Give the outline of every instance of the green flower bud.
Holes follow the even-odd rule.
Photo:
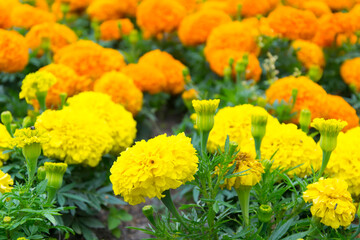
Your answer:
[[[11,112],[7,111],[5,111],[1,113],[1,122],[6,126],[11,124],[13,120],[13,118]]]
[[[229,144],[229,151],[231,157],[235,152],[236,152],[238,147],[238,143],[233,141],[230,141]]]
[[[232,58],[230,58],[228,62],[229,66],[232,67],[234,63],[234,59]]]
[[[308,133],[310,124],[311,124],[311,111],[307,109],[302,109],[300,115],[299,122],[302,130],[306,133]]]
[[[156,227],[156,223],[154,217],[154,210],[152,206],[151,205],[147,205],[142,208],[142,211],[144,215],[154,227]]]
[[[24,118],[22,123],[22,127],[25,128],[27,128],[33,126],[34,123],[33,122],[31,117],[29,116],[28,116]]]
[[[193,100],[192,103],[193,106],[197,115],[196,125],[200,131],[209,132],[213,128],[214,122],[214,116],[220,102],[219,98],[214,100]]]
[[[238,73],[243,73],[246,69],[246,68],[243,62],[238,61],[238,63],[237,61],[235,67],[235,71],[238,75]]]
[[[317,82],[322,78],[323,72],[322,68],[318,66],[314,65],[315,66],[311,66],[308,72],[308,74],[307,74],[309,78],[315,82]]]
[[[251,132],[253,137],[262,139],[265,135],[266,131],[266,127],[267,123],[268,115],[267,113],[262,111],[258,111],[258,112],[253,113],[251,117]]]
[[[8,223],[11,221],[11,217],[7,216],[6,216],[3,218],[3,222]]]
[[[63,180],[63,176],[66,171],[67,167],[67,164],[65,163],[54,163],[46,162],[44,165],[44,166],[46,173],[46,178],[48,181],[47,186],[48,188],[59,189],[62,185]]]
[[[244,54],[242,60],[242,62],[245,67],[246,69],[246,67],[249,63],[249,59],[248,54]]]
[[[259,207],[258,216],[259,220],[264,223],[270,222],[273,215],[273,211],[271,207],[272,206],[266,205],[262,205]]]
[[[42,166],[38,168],[37,173],[37,177],[39,181],[43,181],[46,177],[46,171],[44,166]]]
[[[134,45],[139,41],[138,31],[136,30],[132,30],[129,35],[129,42]]]
[[[230,66],[226,66],[224,69],[224,79],[225,77],[226,81],[230,81],[231,79],[232,72],[232,68]]]

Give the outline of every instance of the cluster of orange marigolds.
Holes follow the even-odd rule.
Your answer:
[[[137,34],[139,29],[145,39],[154,38],[165,41],[176,36],[184,46],[191,47],[204,44],[204,55],[212,71],[221,77],[229,66],[229,60],[233,58],[232,75],[236,74],[236,63],[247,57],[246,79],[259,82],[263,72],[258,59],[262,45],[261,37],[285,38],[291,40],[298,59],[306,70],[317,69],[320,73],[326,65],[323,48],[340,46],[344,42],[357,43],[360,29],[360,0],[209,0],[205,1],[189,0],[55,0],[50,7],[47,0],[26,1],[10,0],[0,0],[0,72],[15,73],[23,71],[28,66],[30,53],[39,58],[48,51],[53,57],[52,63],[25,77],[19,97],[23,98],[37,110],[45,110],[36,120],[34,127],[45,130],[51,139],[42,145],[44,155],[64,161],[69,164],[97,165],[105,153],[122,154],[111,170],[115,193],[124,195],[126,201],[135,204],[143,201],[145,197],[163,197],[162,192],[170,188],[176,188],[187,181],[192,180],[197,168],[197,157],[189,139],[182,135],[167,137],[163,135],[151,140],[138,142],[132,148],[122,152],[133,144],[136,134],[136,123],[134,118],[142,108],[144,92],[155,94],[162,92],[177,95],[184,92],[184,98],[192,98],[197,93],[184,91],[189,78],[185,65],[165,51],[153,50],[140,57],[136,63],[127,64],[122,53],[116,49],[106,48],[90,40],[80,39],[75,31],[60,22],[65,19],[86,13],[99,27],[99,38],[104,41],[119,40],[128,35]],[[271,104],[283,100],[287,101],[291,98],[293,89],[297,89],[297,96],[293,111],[298,113],[289,124],[279,123],[277,119],[268,114],[266,134],[262,140],[261,156],[268,159],[276,152],[273,167],[289,168],[301,165],[288,175],[304,176],[321,167],[322,147],[296,126],[302,110],[307,108],[311,113],[311,118],[338,119],[348,122],[339,135],[337,147],[333,151],[325,173],[337,179],[321,180],[306,191],[304,198],[313,202],[312,214],[320,217],[347,213],[346,218],[334,222],[324,217],[324,224],[337,228],[341,225],[348,226],[353,219],[355,210],[350,193],[357,199],[360,195],[360,150],[357,144],[360,137],[359,118],[354,108],[341,97],[329,94],[318,84],[306,76],[289,76],[273,82],[266,92],[267,101]],[[251,118],[255,111],[262,111],[267,114],[264,109],[250,105],[221,108],[215,116],[215,124],[210,133],[207,147],[210,152],[223,148],[227,136],[241,146],[242,153],[255,158],[254,140],[251,134]],[[343,61],[340,71],[343,81],[360,92],[360,57]],[[11,135],[5,125],[0,125],[0,148],[10,148]],[[334,208],[331,199],[335,191],[345,204],[330,213],[322,210]],[[0,193],[8,190],[13,180],[4,173],[0,178]],[[171,169],[165,159],[178,159]],[[159,176],[154,184],[154,179],[146,176],[150,172]],[[0,153],[0,159],[6,161],[10,155]],[[234,179],[230,187],[237,184]],[[317,202],[329,205],[321,206]]]

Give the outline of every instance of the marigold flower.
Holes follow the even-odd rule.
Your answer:
[[[81,164],[93,167],[97,166],[101,159],[102,155],[108,153],[112,148],[114,143],[111,134],[110,126],[102,119],[99,116],[92,112],[84,110],[68,108],[65,108],[61,110],[47,110],[38,117],[35,124],[36,128],[45,130],[50,135],[50,141],[42,145],[44,157],[45,156],[63,161],[68,164]]]
[[[269,87],[266,91],[266,95],[269,103],[273,104],[276,101],[280,102],[282,100],[289,101],[292,95],[293,89],[297,89],[297,95],[296,102],[294,106],[293,112],[297,112],[297,116],[296,116],[291,120],[297,123],[299,118],[299,114],[302,109],[306,108],[310,110],[312,114],[312,119],[323,116],[323,111],[322,107],[326,105],[326,91],[319,85],[308,78],[303,76],[299,77],[290,76],[278,80]]]
[[[308,40],[313,38],[317,30],[317,18],[311,11],[301,10],[286,6],[280,6],[268,15],[268,19],[270,27],[277,33],[283,37],[295,40],[296,39],[301,39]]]
[[[256,39],[259,34],[259,30],[253,27],[253,23],[247,22],[240,22],[236,21],[234,22],[226,23],[219,26],[213,29],[208,38],[204,52],[206,57],[209,58],[211,54],[215,51],[220,50],[231,49],[235,51],[246,52],[253,53],[257,55],[259,52],[259,48],[257,44]]]
[[[317,45],[316,44],[309,41],[301,40],[297,40],[292,43],[292,47],[296,50],[297,50],[296,54],[299,61],[308,69],[315,65],[315,66],[324,67],[325,63],[325,59],[324,54],[322,48]]]
[[[15,132],[14,137],[12,140],[12,144],[17,147],[19,148],[23,148],[27,145],[36,144],[43,144],[49,141],[49,137],[46,132],[42,129],[33,128],[29,128],[17,129]]]
[[[349,59],[347,60],[341,65],[340,72],[341,75],[343,80],[349,85],[351,85],[355,86],[356,90],[359,91],[360,91],[360,57],[356,57],[358,58]]]
[[[103,21],[122,18],[122,17],[127,16],[135,16],[136,11],[138,3],[141,2],[138,0],[93,0],[87,9],[87,13],[89,14],[91,18],[99,21]]]
[[[200,44],[205,43],[211,31],[216,27],[220,25],[231,21],[230,16],[225,13],[221,11],[215,10],[202,10],[204,11],[199,11],[190,15],[186,16],[182,21],[179,27],[178,32],[179,37],[181,41],[184,45],[190,46],[194,46]]]
[[[330,14],[332,13],[330,8],[327,3],[321,1],[317,1],[317,0],[315,1],[306,1],[302,4],[302,8],[305,10],[306,10],[310,11],[314,13],[316,17],[320,17],[325,14]],[[321,28],[321,26],[318,27]]]
[[[346,101],[340,96],[332,95],[328,94],[326,98],[326,106],[324,110],[325,116],[323,116],[327,119],[339,119],[347,122],[349,124],[342,131],[346,131],[352,128],[359,126],[359,117],[358,117],[355,109]]]
[[[166,85],[167,80],[166,80],[165,76],[159,69],[155,68],[151,65],[144,63],[138,64],[140,63],[136,64],[130,64],[126,66],[122,69],[122,72],[133,80],[135,84],[140,90],[144,92],[148,92],[151,94],[156,94],[164,90]]]
[[[8,72],[10,73],[22,71],[28,63],[29,55],[28,51],[28,47],[24,37],[15,31],[9,31],[0,29],[0,72]]]
[[[12,26],[22,28],[28,29],[35,25],[47,22],[53,22],[57,21],[55,15],[51,13],[41,9],[31,6],[27,4],[18,4],[20,5],[16,5],[12,11],[11,16],[11,20]]]
[[[134,146],[121,153],[117,160],[110,170],[111,174],[110,179],[113,185],[113,190],[116,195],[122,195],[125,201],[132,205],[135,205],[145,201],[145,198],[151,198],[156,197],[160,198],[164,197],[163,192],[170,189],[175,189],[188,181],[193,180],[198,166],[198,158],[195,150],[191,143],[191,139],[187,137],[182,133],[174,136],[161,135],[147,141],[136,142]]]
[[[139,5],[136,13],[137,23],[144,32],[145,37],[155,36],[162,33],[166,32],[167,33],[176,30],[182,20],[186,15],[186,11],[185,7],[176,1],[160,0],[143,0]]]
[[[112,40],[116,40],[120,39],[125,35],[129,35],[130,33],[134,28],[133,24],[132,23],[129,19],[125,18],[126,19],[110,20],[104,22],[100,25],[100,29],[101,39],[107,41]]]
[[[307,186],[307,190],[303,193],[303,197],[306,202],[312,202],[313,204],[310,210],[313,216],[321,218],[322,223],[335,229],[339,228],[341,226],[348,227],[354,219],[356,213],[356,209],[354,205],[350,194],[347,189],[348,187],[347,183],[343,180],[339,179],[334,179],[330,178],[326,179],[320,178],[318,182],[311,184]]]
[[[131,78],[122,73],[118,72],[109,72],[105,74],[95,82],[94,87],[94,92],[101,92],[110,95],[113,101],[116,103],[122,104],[126,109],[135,115],[140,111],[142,107],[143,95],[141,91],[136,86]]]
[[[11,192],[12,186],[10,186],[14,184],[14,183],[9,174],[5,173],[0,170],[0,193],[4,193]]]
[[[147,64],[161,71],[164,75],[166,79],[166,84],[164,90],[165,91],[172,94],[177,94],[181,93],[184,89],[185,83],[183,74],[183,70],[185,67],[181,62],[175,59],[168,53],[163,51],[157,50],[153,50],[143,55],[139,60],[138,64]]]
[[[78,38],[74,31],[68,27],[64,25],[56,23],[48,23],[48,22],[33,26],[30,30],[26,35],[25,38],[27,42],[29,47],[34,50],[40,48],[44,40],[45,39],[49,40],[50,45],[50,49],[54,52],[69,44],[76,42]],[[40,53],[41,55],[41,50]]]
[[[9,158],[9,153],[4,154],[3,151],[11,148],[10,143],[11,139],[12,139],[9,133],[4,125],[0,123],[0,166],[4,165],[3,164],[3,161],[7,161]]]
[[[75,72],[81,76],[85,76],[93,80],[95,80],[102,76],[105,73],[111,71],[118,71],[122,69],[125,65],[124,58],[120,52],[114,49],[105,48],[91,41],[87,40],[80,40],[77,42],[69,45],[56,52],[54,58],[54,62],[59,64],[63,64],[72,68]]]
[[[203,11],[214,10],[222,11],[228,14],[230,14],[229,9],[227,2],[221,1],[204,1],[199,4],[199,10]]]
[[[1,28],[5,29],[9,28],[12,26],[11,19],[11,13],[13,9],[16,5],[20,4],[18,0],[7,0],[5,1],[0,1],[0,30]]]
[[[82,110],[83,109],[87,111],[95,113],[97,116],[106,121],[110,128],[112,137],[114,142],[111,152],[115,154],[119,154],[122,151],[131,146],[136,136],[136,122],[133,118],[132,114],[126,110],[122,105],[116,104],[112,101],[110,96],[102,93],[90,92],[83,92],[73,97],[68,99],[69,108]]]
[[[234,59],[232,74],[234,77],[236,74],[236,69],[235,71],[236,62],[243,59],[244,55],[248,55],[248,60],[249,60],[248,64],[246,68],[246,79],[251,80],[251,79],[257,82],[259,81],[262,73],[262,71],[259,60],[257,58],[254,54],[232,50],[233,49],[226,49],[214,51],[207,55],[206,57],[210,65],[210,67],[214,72],[220,76],[224,76],[224,70],[229,64],[229,59]]]
[[[279,0],[259,0],[255,1],[251,0],[228,0],[227,3],[228,7],[228,11],[231,15],[235,16],[236,15],[238,10],[238,6],[241,5],[241,15],[247,17],[251,17],[259,15],[265,15],[273,9],[279,4]]]

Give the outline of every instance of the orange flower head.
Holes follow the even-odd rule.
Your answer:
[[[249,0],[228,0],[227,3],[228,7],[228,11],[232,16],[236,15],[238,10],[238,6],[241,5],[241,15],[247,17],[251,17],[259,15],[265,15],[277,6],[280,1],[278,0],[255,0],[257,1]]]
[[[358,58],[350,59],[346,60],[342,65],[340,69],[340,73],[344,82],[348,84],[349,85],[353,85],[359,93],[360,91],[360,57],[356,57]]]
[[[313,66],[318,66],[322,68],[325,64],[325,59],[323,51],[321,47],[320,47],[316,44],[309,41],[303,40],[296,40],[292,43],[292,47],[297,51],[296,54],[299,61],[308,69]]]
[[[34,26],[38,24],[49,22],[53,22],[57,21],[55,15],[51,13],[41,9],[31,6],[27,4],[20,4],[15,6],[11,14],[11,20],[12,26],[22,28],[29,29]]]
[[[134,115],[135,115],[141,110],[142,106],[143,96],[142,92],[138,89],[131,78],[122,73],[113,71],[106,73],[94,83],[94,92],[100,92],[108,94],[112,99],[116,103],[118,103],[122,105],[129,111]]]
[[[155,68],[151,65],[144,63],[140,63],[142,64],[130,64],[123,68],[122,72],[129,77],[132,78],[136,86],[142,91],[148,92],[151,94],[156,94],[164,90],[164,89],[166,85],[166,80],[165,76],[159,69]]]
[[[180,24],[182,20],[186,15],[186,11],[185,7],[176,1],[162,0],[143,0],[139,5],[136,13],[137,23],[142,30],[143,30],[146,37],[159,35],[158,34],[171,32],[177,29]]]
[[[28,62],[29,57],[28,48],[25,38],[21,35],[15,31],[9,31],[0,29],[0,72],[8,72],[10,73],[22,71],[24,69]]]
[[[184,89],[185,83],[183,74],[183,70],[185,67],[181,62],[173,58],[169,53],[158,50],[153,50],[143,55],[139,60],[139,64],[147,64],[157,69],[164,74],[166,80],[166,84],[164,90],[169,93],[173,94],[177,94],[181,93]]]
[[[109,20],[103,22],[100,26],[101,39],[107,41],[113,40],[117,40],[121,39],[124,35],[129,35],[130,33],[134,28],[133,24],[130,20],[126,18],[127,19]]]
[[[330,8],[325,2],[317,1],[307,1],[303,3],[302,8],[302,9],[310,11],[314,13],[316,17],[320,17],[325,14],[330,14],[332,13]]]
[[[221,11],[215,10],[202,10],[204,11],[199,11],[188,16],[184,18],[180,25],[178,32],[179,37],[181,41],[184,45],[192,46],[204,43],[207,39],[211,31],[216,27],[224,23],[231,22],[230,16],[225,13]]]
[[[298,9],[286,6],[280,6],[270,13],[268,17],[270,27],[277,33],[283,37],[288,38],[293,40],[300,39],[308,40],[313,38],[318,28],[316,16],[312,12]]]
[[[137,5],[139,1],[140,0],[93,0],[87,9],[87,13],[90,15],[91,19],[97,20],[99,21],[103,21],[122,18],[122,17],[127,16],[134,16],[136,11]]]
[[[11,13],[13,9],[15,6],[21,4],[16,0],[4,0],[0,1],[0,28],[6,29],[11,27],[12,26],[11,17]]]

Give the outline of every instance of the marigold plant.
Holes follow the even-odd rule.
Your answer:
[[[313,66],[324,67],[325,63],[325,59],[323,51],[321,47],[320,47],[316,44],[309,41],[301,40],[297,40],[292,43],[292,47],[296,50],[296,54],[299,61],[308,69],[309,69]]]
[[[341,66],[340,71],[341,76],[345,83],[349,84],[347,85],[352,85],[357,89],[355,90],[360,91],[360,57],[357,58],[349,59],[344,62]]]
[[[92,19],[100,21],[112,20],[113,19],[118,19],[128,15],[133,16],[134,16],[136,11],[139,0],[93,0],[87,9],[87,13],[89,14]]]
[[[0,1],[0,30],[1,28],[5,29],[10,28],[12,25],[11,18],[11,14],[12,10],[15,6],[19,4],[18,0],[8,0],[6,1]]]
[[[100,29],[101,39],[106,41],[113,40],[118,40],[122,38],[122,37],[130,34],[130,32],[135,28],[130,20],[131,19],[124,18],[126,19],[121,19],[104,21],[100,26]]]
[[[53,22],[57,21],[55,15],[49,12],[32,6],[27,4],[20,4],[15,6],[11,13],[11,22],[12,26],[22,28],[28,29],[38,24],[49,22]]]

